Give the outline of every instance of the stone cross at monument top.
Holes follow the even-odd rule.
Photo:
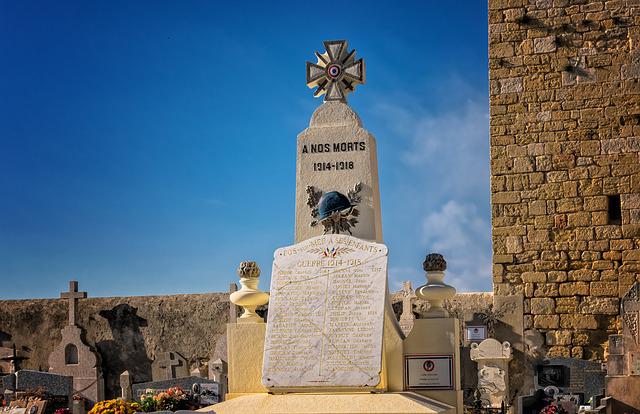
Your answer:
[[[382,242],[376,139],[363,127],[360,118],[346,102],[346,97],[359,84],[365,83],[365,65],[363,59],[355,59],[355,50],[350,51],[346,40],[324,41],[325,53],[316,52],[317,63],[307,62],[306,69],[307,86],[315,88],[314,97],[324,95],[324,101],[312,115],[308,128],[300,133],[297,140],[296,191],[296,218],[295,243],[323,234],[347,234],[364,240]]]
[[[69,292],[61,292],[60,297],[63,299],[69,299],[68,314],[69,325],[75,326],[77,318],[77,305],[79,299],[87,298],[87,292],[78,292],[78,282],[73,280],[69,282]]]

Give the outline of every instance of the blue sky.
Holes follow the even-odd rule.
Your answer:
[[[264,272],[261,287],[267,290],[273,249],[293,243],[296,135],[305,128],[314,109],[321,103],[305,85],[304,65],[327,39],[346,39],[367,64],[367,82],[348,101],[361,117],[365,127],[377,137],[384,238],[390,250],[389,275],[392,290],[403,280],[413,280],[415,286],[424,282],[420,265],[427,251],[441,251],[449,261],[448,281],[462,291],[491,290],[487,52],[487,11],[485,2],[344,2],[312,8],[307,2],[123,1],[21,1],[0,1],[0,298],[56,297],[72,277],[92,296],[146,295],[222,291],[237,279],[234,271],[241,260],[257,260]]]

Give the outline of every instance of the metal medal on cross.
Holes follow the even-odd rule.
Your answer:
[[[344,40],[339,40],[335,41],[323,41],[326,51],[323,55],[316,51],[317,63],[306,62],[306,81],[309,88],[317,88],[314,92],[314,96],[318,97],[324,94],[324,101],[339,101],[346,102],[346,98],[347,94],[354,91],[356,85],[365,83],[365,65],[362,58],[355,60],[355,50],[348,52],[348,42]]]

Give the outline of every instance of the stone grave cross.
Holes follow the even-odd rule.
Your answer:
[[[17,351],[17,349],[15,343],[14,343],[12,347],[12,354],[2,358],[0,358],[0,360],[9,362],[11,364],[10,373],[14,373],[21,369],[20,368],[19,366],[21,362],[22,361],[30,358],[27,357],[21,356],[18,356]]]
[[[61,292],[60,298],[64,299],[68,299],[69,301],[68,311],[69,325],[74,326],[76,325],[77,313],[77,309],[78,299],[87,298],[87,292],[78,292],[78,282],[74,280],[69,282],[69,292]]]
[[[402,311],[399,323],[402,330],[405,335],[408,335],[412,328],[414,323],[414,317],[412,309],[412,301],[416,296],[412,288],[411,281],[403,281],[402,298]]]
[[[159,365],[159,367],[165,370],[166,374],[166,378],[176,378],[175,367],[180,365],[180,359],[172,352],[168,352],[169,359],[162,361]]]

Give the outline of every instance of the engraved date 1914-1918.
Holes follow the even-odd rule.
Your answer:
[[[350,170],[354,169],[354,161],[337,161],[335,162],[317,162],[313,163],[313,171],[322,171],[343,170]]]

